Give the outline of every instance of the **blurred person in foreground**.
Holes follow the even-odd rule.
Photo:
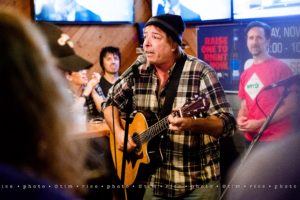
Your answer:
[[[237,120],[239,130],[243,132],[248,145],[252,141],[265,122],[268,115],[270,114],[283,92],[283,87],[278,87],[267,90],[263,88],[267,86],[292,76],[292,71],[285,63],[271,56],[268,52],[271,36],[271,27],[265,23],[257,21],[253,21],[248,24],[245,30],[247,41],[247,46],[249,51],[253,58],[253,64],[243,72],[241,76],[238,95],[241,99],[241,105],[238,113]],[[260,144],[267,144],[273,141],[277,141],[289,135],[293,132],[292,114],[296,109],[296,94],[295,90],[296,85],[289,88],[290,92],[277,111],[269,126],[267,128],[260,139]]]
[[[266,146],[261,146],[253,151],[243,165],[238,166],[237,168],[233,168],[231,174],[233,179],[230,185],[227,184],[228,190],[224,199],[233,200],[241,200],[239,199],[248,200],[269,200],[267,199],[276,200],[298,200],[300,195],[300,161],[296,158],[300,150],[300,134],[298,132],[290,137],[287,137],[275,143],[274,142]]]
[[[74,140],[74,134],[79,128],[76,122],[76,117],[66,109],[71,104],[71,100],[65,93],[66,83],[57,69],[55,60],[50,51],[46,42],[35,26],[21,15],[17,15],[12,11],[0,10],[0,42],[1,46],[0,61],[0,82],[3,91],[0,98],[2,114],[1,126],[2,138],[0,142],[0,182],[10,187],[0,189],[0,199],[75,199],[73,192],[82,187],[75,187],[85,183],[87,172],[85,168],[85,147],[80,141]]]
[[[59,60],[58,67],[61,69],[69,84],[69,89],[65,91],[72,96],[73,101],[72,110],[77,116],[83,115],[87,115],[87,120],[84,116],[82,119],[83,124],[94,123],[90,121],[102,120],[103,115],[101,113],[101,104],[105,97],[99,84],[100,78],[100,74],[95,72],[92,75],[91,79],[88,81],[87,71],[93,64],[75,53],[73,43],[69,36],[65,33],[56,25],[48,23],[41,22],[37,25],[43,32],[47,38],[51,49],[53,53]],[[97,185],[100,187],[96,189],[95,188],[89,189],[84,198],[90,200],[95,199],[99,199],[100,195],[104,199],[112,199],[112,191],[105,188],[112,184],[111,180],[112,167],[109,163],[112,163],[108,144],[108,137],[102,136],[98,137],[88,138],[87,140],[89,144],[89,149],[87,161],[87,165],[93,172],[93,176],[89,178],[88,183],[90,185]],[[101,189],[101,185],[106,187],[102,188]],[[83,133],[83,139],[85,138]]]
[[[152,173],[148,180],[144,180],[147,188],[143,199],[168,199],[172,198],[185,199],[218,199],[220,192],[219,145],[219,138],[233,133],[235,123],[231,108],[227,101],[222,87],[217,78],[215,71],[205,62],[184,53],[181,47],[182,41],[182,35],[185,25],[180,15],[163,14],[150,18],[145,25],[143,47],[147,61],[141,64],[130,73],[123,75],[122,80],[114,85],[114,91],[110,90],[107,100],[103,104],[105,118],[110,128],[115,130],[116,144],[115,148],[122,152],[124,145],[124,127],[120,124],[119,111],[124,111],[132,96],[132,104],[129,104],[130,111],[152,111],[161,119],[167,117],[166,131],[163,138],[156,143],[160,144],[155,150],[161,152],[164,158],[158,166],[152,168]],[[195,95],[207,94],[208,109],[202,112],[208,114],[200,118],[201,110],[197,111],[195,118],[171,115],[172,110],[180,108],[186,102]],[[129,152],[133,152],[139,141],[130,136],[127,145]],[[140,198],[136,191],[135,198]]]

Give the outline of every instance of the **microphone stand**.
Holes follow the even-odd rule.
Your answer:
[[[130,97],[128,102],[127,103],[125,111],[126,115],[124,135],[124,141],[123,154],[122,161],[121,178],[121,182],[123,185],[125,194],[124,195],[126,200],[127,200],[127,194],[126,190],[127,186],[125,186],[125,176],[126,166],[126,162],[128,155],[127,149],[128,137],[128,133],[130,121],[130,114],[132,102],[132,97]]]
[[[125,120],[124,139],[123,155],[122,160],[121,178],[121,182],[124,188],[124,193],[125,200],[127,200],[127,193],[126,189],[127,187],[125,184],[125,179],[126,165],[126,161],[128,157],[127,147],[129,131],[129,126],[131,122],[131,115],[133,107],[132,108],[133,100],[133,94],[131,94],[126,105],[125,106],[125,113],[126,115]],[[133,79],[136,77],[135,70],[132,77],[131,77],[129,81],[130,87],[133,87]]]
[[[274,116],[281,105],[284,99],[288,96],[289,92],[288,88],[286,86],[283,91],[275,106],[272,110],[270,114],[266,119],[266,120],[253,140],[249,146],[243,157],[240,162],[240,167],[242,167],[245,163],[247,159],[252,151],[254,147],[257,143],[263,134],[263,133],[267,128],[271,122]],[[225,195],[230,187],[226,187],[222,193],[219,199],[220,200],[222,200]],[[230,181],[229,181],[227,185],[231,185],[231,184],[234,180],[236,178],[236,174],[234,174]]]
[[[126,115],[125,120],[124,139],[123,155],[122,160],[121,178],[121,182],[124,188],[125,195],[124,193],[125,200],[127,200],[127,195],[125,183],[125,182],[126,160],[128,156],[127,147],[128,139],[128,135],[129,125],[131,122],[131,113],[133,109],[132,105],[133,103],[133,94],[131,94],[126,105],[125,106],[125,110],[124,108]],[[130,84],[131,89],[132,88],[134,83],[133,84],[133,79],[137,77],[138,77],[139,72],[138,71],[138,67],[141,63],[145,62],[140,60],[138,61],[140,62],[134,62],[136,63],[132,65],[129,70],[126,70],[119,78],[113,86],[112,92],[113,91],[114,93],[114,87],[116,84],[117,83],[121,81],[123,79],[120,77],[124,77],[123,78],[129,75],[129,77],[131,72],[132,74],[128,84]],[[145,57],[139,57],[142,59]]]

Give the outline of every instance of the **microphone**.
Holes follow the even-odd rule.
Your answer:
[[[146,63],[146,56],[143,54],[142,54],[138,56],[135,62],[124,71],[115,82],[112,87],[112,94],[115,94],[114,93],[114,89],[117,84],[126,77],[130,75],[133,75],[133,77],[137,77],[139,73],[138,71],[138,67],[141,65]],[[132,80],[129,80],[130,85],[132,84]],[[128,77],[131,79],[132,79],[132,77]]]
[[[145,64],[147,60],[146,61],[146,57],[144,54],[140,55],[139,55],[134,63],[130,66],[120,75],[119,79],[123,79],[124,78],[130,74],[133,73],[135,77],[136,76],[138,75],[138,67],[143,64]]]
[[[275,83],[269,85],[264,88],[264,90],[270,90],[270,89],[282,86],[289,86],[294,83],[297,82],[299,82],[300,80],[300,74],[295,75],[289,77],[289,78],[282,80],[279,81]]]

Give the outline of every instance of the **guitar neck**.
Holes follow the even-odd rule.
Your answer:
[[[206,94],[201,94],[200,96],[196,95],[194,99],[189,101],[185,103],[183,107],[176,111],[173,111],[172,114],[181,117],[190,117],[198,115],[198,116],[202,116],[206,113],[209,108],[209,102]],[[137,143],[143,144],[150,141],[151,139],[165,130],[169,128],[168,116],[167,116],[162,119],[148,128],[147,130],[138,135],[134,136],[134,141],[138,141]]]
[[[151,139],[165,130],[168,129],[169,124],[168,121],[168,116],[160,120],[156,123],[151,126],[145,131],[139,135],[140,142],[142,143],[142,144],[150,141]]]

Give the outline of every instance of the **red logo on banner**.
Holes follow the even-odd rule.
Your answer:
[[[216,70],[227,70],[229,69],[228,64],[228,36],[220,36],[218,37],[205,37],[203,46],[201,47],[201,51],[203,55],[203,59],[209,64]]]

